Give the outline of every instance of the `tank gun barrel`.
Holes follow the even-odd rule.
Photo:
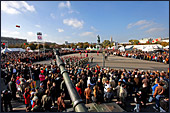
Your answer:
[[[59,50],[52,50],[54,51],[54,55],[56,55],[56,58],[57,64],[60,69],[61,73],[63,77],[67,88],[71,99],[73,104],[73,109],[77,112],[88,112],[88,111],[83,101],[79,95],[75,87],[72,82],[66,69],[65,68],[64,64],[60,58],[59,55],[59,53],[60,55]]]

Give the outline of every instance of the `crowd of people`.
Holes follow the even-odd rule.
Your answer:
[[[71,79],[71,80],[80,96],[86,104],[94,102],[98,104],[111,102],[113,98],[118,100],[115,102],[124,108],[126,108],[126,100],[134,97],[131,95],[135,94],[136,108],[135,106],[134,111],[140,111],[143,107],[147,107],[146,103],[155,101],[155,109],[159,111],[169,111],[169,71],[165,72],[153,71],[146,71],[135,69],[134,70],[118,69],[102,68],[98,65],[91,67],[87,64],[88,60],[77,63],[72,63],[72,61],[79,61],[85,58],[73,57],[63,57],[61,58],[65,63],[65,67],[67,70]],[[52,111],[57,105],[57,111],[61,112],[66,110],[72,103],[67,90],[63,77],[60,73],[60,70],[56,63],[55,59],[51,63],[50,65],[44,64],[32,64],[32,62],[38,61],[38,53],[12,53],[5,56],[1,57],[1,78],[5,83],[6,88],[1,93],[1,107],[1,111],[7,112],[12,110],[11,100],[16,100],[24,98],[27,112],[48,111]],[[40,56],[41,60],[44,60],[55,57],[52,52],[50,52],[45,54],[41,53]],[[70,100],[67,104],[66,105],[65,100]],[[28,59],[32,60],[30,61],[22,59]],[[37,58],[33,57],[37,55]],[[17,94],[20,97],[16,97]],[[151,96],[148,95],[151,94]]]
[[[153,53],[149,52],[151,53],[147,52],[149,53],[145,52],[141,52],[127,51],[123,52],[117,51],[113,54],[120,56],[132,58],[144,60],[154,61],[158,62],[162,62],[166,64],[169,64],[169,52],[156,52],[158,53],[152,52]]]

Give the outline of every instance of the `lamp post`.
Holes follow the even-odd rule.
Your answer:
[[[105,66],[105,50],[103,49],[102,53],[103,51],[103,69]]]

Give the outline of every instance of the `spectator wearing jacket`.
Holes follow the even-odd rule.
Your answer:
[[[160,108],[160,98],[164,96],[163,95],[165,90],[163,87],[163,83],[161,82],[159,82],[158,85],[155,90],[154,95],[153,93],[153,98],[155,98],[155,103],[156,101],[155,108],[159,111],[160,111],[159,106]]]
[[[29,89],[30,88],[25,88],[25,92],[23,96],[24,96],[26,107],[26,108],[30,106],[31,102],[30,99],[31,95]]]

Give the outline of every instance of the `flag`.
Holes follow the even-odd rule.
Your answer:
[[[18,26],[17,24],[16,27],[20,28],[19,24]]]

